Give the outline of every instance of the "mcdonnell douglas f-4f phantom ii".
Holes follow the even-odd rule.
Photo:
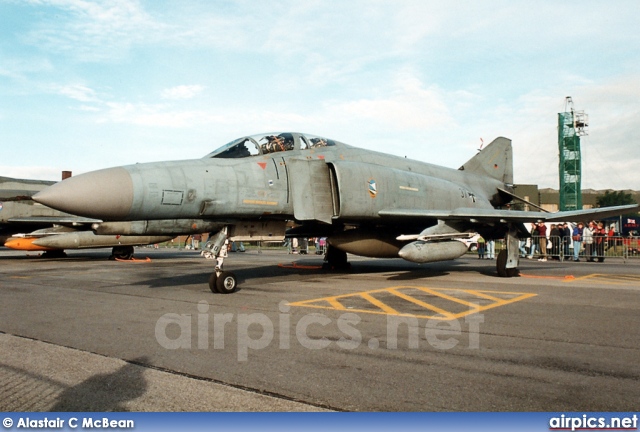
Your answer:
[[[138,164],[100,170],[79,175],[47,188],[33,197],[35,201],[63,211],[103,221],[92,226],[97,234],[159,235],[216,232],[211,238],[211,251],[218,256],[218,264],[208,283],[212,291],[226,294],[238,289],[234,274],[222,270],[223,248],[227,239],[261,240],[285,236],[286,221],[293,220],[300,225],[286,233],[290,237],[327,237],[329,247],[326,256],[328,266],[334,268],[347,267],[347,253],[370,257],[399,257],[409,261],[423,263],[456,259],[467,251],[466,245],[459,240],[477,232],[487,239],[506,239],[507,249],[498,255],[497,274],[506,277],[518,275],[518,239],[529,235],[523,223],[538,221],[571,221],[622,214],[638,206],[626,206],[552,213],[508,210],[504,207],[514,199],[511,140],[498,138],[456,170],[358,148],[323,137],[298,133],[271,133],[240,138],[221,147],[201,159]]]

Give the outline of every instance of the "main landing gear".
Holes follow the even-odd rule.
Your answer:
[[[334,270],[345,271],[351,269],[351,265],[347,259],[347,253],[328,244],[327,249],[325,256],[325,261],[322,266],[323,270]]]
[[[129,260],[133,258],[134,252],[134,246],[116,246],[113,247],[111,256],[108,258],[111,260],[119,259],[122,260]]]
[[[509,224],[509,228],[506,241],[506,250],[501,250],[497,257],[496,264],[497,272],[500,277],[515,277],[519,275],[518,263],[519,257],[519,239],[517,236],[517,230],[513,224]]]
[[[210,244],[210,251],[216,258],[216,266],[214,271],[209,278],[209,288],[213,293],[228,294],[235,292],[239,290],[236,276],[231,272],[223,271],[224,260],[228,255],[228,229],[226,227],[216,234],[209,240]]]
[[[42,258],[66,258],[67,254],[63,251],[65,250],[49,250],[51,251],[46,251],[42,254]]]

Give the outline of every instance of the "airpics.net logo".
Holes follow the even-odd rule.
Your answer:
[[[637,414],[626,416],[596,416],[584,414],[580,416],[568,416],[563,414],[558,417],[552,417],[549,421],[549,430],[558,431],[571,431],[592,430],[613,431],[611,430],[622,431],[634,431],[638,429],[638,418]]]
[[[447,350],[455,348],[479,349],[480,324],[484,322],[484,315],[476,313],[457,320],[418,319],[414,316],[401,316],[387,315],[386,332],[368,338],[363,333],[360,316],[355,313],[343,313],[333,318],[321,313],[310,313],[294,317],[290,313],[291,306],[285,301],[279,302],[279,315],[274,319],[263,313],[238,314],[213,312],[208,302],[203,300],[198,303],[196,314],[165,313],[156,321],[155,336],[160,346],[168,350],[185,349],[225,349],[225,345],[237,347],[237,361],[248,361],[250,351],[262,350],[274,345],[283,350],[292,348],[292,341],[309,350],[319,350],[328,348],[334,345],[341,349],[353,350],[363,346],[371,350],[383,348],[394,350],[401,346],[410,349],[430,348],[438,350]]]

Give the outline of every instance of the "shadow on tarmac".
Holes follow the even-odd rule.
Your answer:
[[[351,270],[345,271],[334,271],[321,269],[322,259],[293,259],[285,256],[281,264],[289,265],[293,260],[299,267],[281,267],[275,264],[263,265],[251,267],[246,264],[229,261],[229,265],[225,265],[225,270],[233,272],[236,276],[240,284],[251,284],[253,280],[260,280],[269,279],[275,282],[282,280],[290,281],[292,276],[296,276],[301,283],[312,283],[314,279],[333,277],[380,274],[381,279],[392,281],[411,281],[446,276],[453,272],[467,272],[479,274],[491,277],[498,277],[495,267],[495,261],[492,261],[493,265],[487,266],[484,262],[477,264],[473,261],[447,261],[420,265],[406,262],[399,259],[374,259],[353,261]],[[178,276],[171,276],[155,274],[147,279],[140,281],[139,284],[146,285],[150,288],[162,288],[180,285],[196,285],[207,286],[209,277],[213,271],[213,264],[202,273],[186,274]]]
[[[147,387],[147,383],[143,375],[144,368],[132,363],[127,363],[116,371],[110,374],[103,374],[95,375],[79,384],[66,389],[58,396],[57,401],[50,411],[55,412],[104,412],[127,411],[123,403],[138,398],[145,394]],[[134,360],[134,363],[143,364],[148,363],[146,356]]]

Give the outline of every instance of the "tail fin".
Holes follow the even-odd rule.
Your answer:
[[[470,172],[491,177],[499,180],[506,184],[513,184],[513,164],[511,140],[503,137],[498,137],[482,150],[458,169]]]

